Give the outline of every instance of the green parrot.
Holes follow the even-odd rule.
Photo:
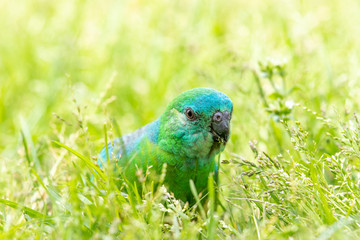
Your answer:
[[[116,160],[122,174],[128,182],[139,184],[138,170],[145,172],[148,168],[160,175],[164,164],[166,164],[166,172],[164,183],[177,199],[192,202],[193,198],[189,183],[192,179],[198,192],[206,191],[210,173],[219,171],[214,157],[224,150],[230,135],[230,124],[233,108],[232,102],[228,96],[221,92],[210,88],[196,88],[183,92],[170,102],[163,113],[159,118],[135,131],[114,140],[108,144],[108,151],[105,146],[100,153],[98,164],[102,167],[107,158]]]

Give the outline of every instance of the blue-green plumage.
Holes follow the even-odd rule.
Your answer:
[[[128,153],[132,153],[137,147],[141,141],[145,138],[154,143],[156,143],[158,139],[160,120],[158,119],[154,121],[131,133],[115,139],[108,144],[108,149],[109,159],[114,158],[112,157],[119,158]],[[104,147],[100,153],[100,158],[97,163],[102,167],[102,163],[107,160],[106,153],[106,148]]]
[[[223,151],[230,135],[230,121],[232,113],[232,101],[224,94],[211,88],[196,88],[183,93],[170,102],[163,114],[155,121],[133,132],[115,140],[108,145],[109,159],[115,158],[119,159],[118,164],[121,168],[123,174],[129,182],[137,182],[136,170],[141,169],[146,170],[148,166],[152,166],[152,168],[155,172],[160,173],[164,163],[168,164],[164,183],[168,186],[169,190],[174,193],[176,197],[184,201],[193,199],[189,186],[190,178],[194,181],[198,192],[205,190],[207,186],[208,177],[210,173],[215,171],[215,155]],[[106,147],[100,152],[100,166],[106,159]]]

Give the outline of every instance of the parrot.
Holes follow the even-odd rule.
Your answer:
[[[217,174],[218,167],[214,158],[224,150],[230,136],[230,122],[232,117],[233,107],[231,99],[223,93],[211,88],[193,88],[182,93],[171,101],[159,118],[131,133],[115,139],[102,149],[99,155],[98,164],[101,169],[108,159],[116,160],[122,174],[127,181],[139,188],[139,170],[143,172],[150,168],[160,175],[166,163],[166,170],[163,183],[174,196],[184,202],[192,202],[194,198],[190,186],[190,180],[192,180],[198,193],[206,192],[208,184],[209,173]]]

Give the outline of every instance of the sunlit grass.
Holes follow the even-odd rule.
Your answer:
[[[92,1],[30,1],[0,1],[0,239],[57,238],[74,239],[85,238],[192,239],[206,238],[277,239],[293,237],[298,239],[359,238],[360,125],[357,115],[359,111],[360,73],[360,3],[351,0],[311,1]],[[162,187],[154,191],[151,185],[138,192],[121,183],[110,166],[101,172],[96,165],[96,156],[105,144],[105,135],[109,139],[128,133],[156,119],[171,99],[183,91],[200,86],[211,87],[225,93],[233,100],[234,108],[230,142],[221,157],[219,204],[215,185],[210,184],[209,200],[206,205],[187,206],[175,199]]]

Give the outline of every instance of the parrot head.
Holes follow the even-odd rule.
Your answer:
[[[218,153],[224,150],[225,146],[229,139],[230,135],[230,124],[233,107],[231,99],[223,93],[213,89],[207,88],[195,88],[182,93],[170,102],[160,119],[161,122],[159,136],[159,145],[161,149],[172,153],[176,156],[190,158],[208,159]]]

